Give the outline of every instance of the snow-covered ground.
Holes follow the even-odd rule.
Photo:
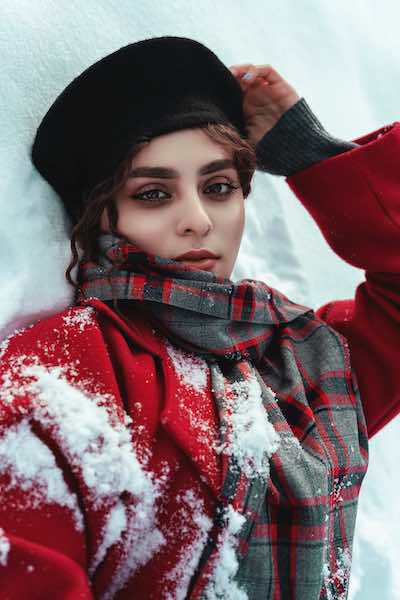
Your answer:
[[[398,34],[400,6],[396,0],[378,3],[374,0],[299,0],[273,1],[207,0],[189,3],[184,0],[164,0],[156,4],[147,0],[71,0],[64,2],[53,0],[2,0],[0,8],[0,319],[1,336],[65,306],[71,301],[71,293],[62,276],[69,259],[68,226],[57,198],[34,170],[29,159],[29,151],[35,129],[50,104],[70,80],[97,59],[127,43],[152,36],[179,35],[197,39],[212,48],[228,66],[240,62],[269,63],[282,73],[307,100],[327,129],[339,138],[352,139],[399,119],[398,94],[400,75],[400,38]],[[249,277],[263,279],[287,294],[294,300],[316,307],[331,299],[350,297],[364,273],[345,264],[331,252],[309,216],[288,189],[284,179],[257,173],[249,200],[246,231],[234,278]],[[400,600],[400,520],[397,497],[400,487],[400,474],[397,461],[400,449],[400,423],[400,419],[387,427],[371,441],[370,468],[363,487],[359,511],[350,596],[351,600]]]

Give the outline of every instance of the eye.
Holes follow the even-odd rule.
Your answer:
[[[138,200],[144,202],[151,204],[156,204],[161,203],[166,199],[155,196],[159,192],[163,194],[169,195],[159,189],[153,188],[155,189],[150,189],[145,191],[138,194],[131,195],[130,197]]]
[[[228,190],[224,192],[212,192],[208,195],[224,196],[228,196],[232,194],[234,190],[238,189],[240,187],[237,185],[233,185],[232,183],[224,182],[217,182],[213,184],[212,184],[205,189],[215,188],[217,186],[225,186],[229,189]]]

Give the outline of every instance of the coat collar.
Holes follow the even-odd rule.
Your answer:
[[[155,357],[162,358],[164,351],[161,342],[161,338],[145,323],[139,320],[135,321],[134,328],[127,323],[110,307],[98,298],[91,297],[80,301],[78,305],[85,306],[92,306],[101,315],[112,322],[117,327],[121,330],[124,335],[135,343],[143,350],[147,351]]]

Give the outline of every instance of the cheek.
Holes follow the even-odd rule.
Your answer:
[[[244,228],[245,220],[245,213],[243,200],[231,207],[229,211],[224,215],[224,219],[222,221],[222,226],[224,230],[227,234],[227,239],[229,239],[232,246],[237,245],[241,240]]]
[[[166,234],[170,227],[168,219],[159,214],[155,214],[151,210],[144,212],[135,210],[132,206],[126,204],[120,206],[118,210],[118,232],[125,237],[136,244],[145,251],[157,253],[162,245],[162,241],[166,239]]]

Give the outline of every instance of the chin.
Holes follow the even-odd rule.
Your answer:
[[[231,275],[232,271],[228,272],[224,269],[220,269],[216,268],[218,269],[213,270],[213,272],[217,277],[229,279]]]

